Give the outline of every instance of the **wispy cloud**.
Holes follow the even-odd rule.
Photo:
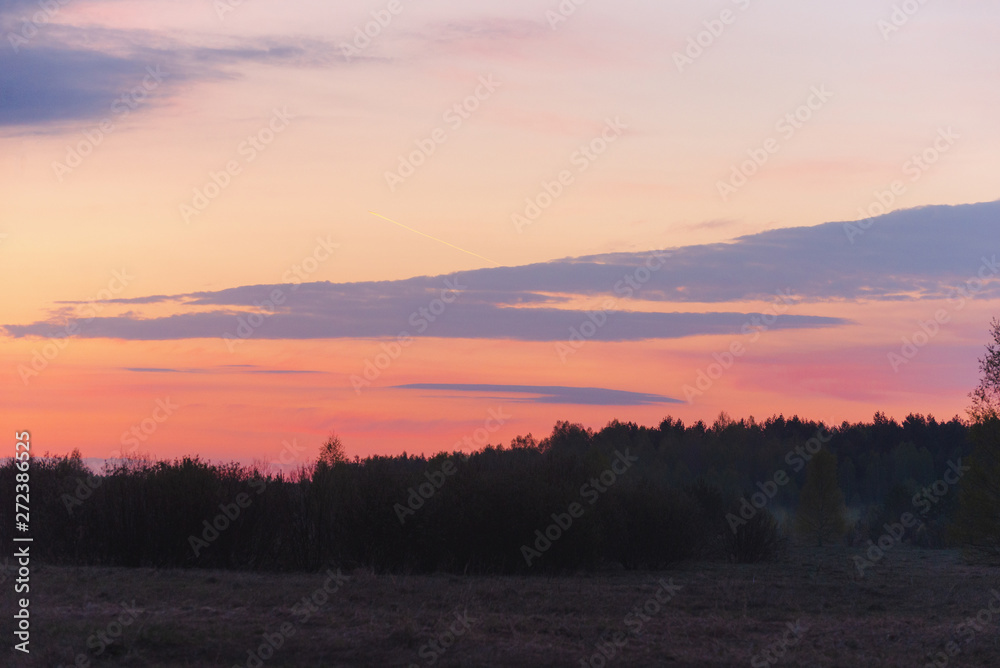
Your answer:
[[[127,367],[123,369],[134,373],[157,374],[195,374],[218,373],[242,373],[291,375],[302,374],[319,374],[325,372],[310,370],[286,369],[274,369],[260,368],[255,365],[223,365],[218,367],[202,368],[171,368],[149,367]]]
[[[634,406],[670,403],[684,403],[679,400],[660,395],[602,388],[584,387],[520,385],[484,384],[423,383],[393,386],[397,389],[422,390],[441,392],[446,391],[464,393],[480,393],[531,395],[506,400],[516,403],[569,404],[581,405]]]
[[[188,85],[201,81],[231,79],[241,76],[241,67],[248,64],[303,68],[357,65],[374,59],[369,57],[346,59],[333,42],[306,37],[286,36],[237,37],[225,35],[189,34],[183,42],[173,35],[147,30],[122,30],[98,26],[78,27],[63,23],[46,23],[15,50],[5,38],[0,53],[0,126],[36,129],[58,122],[97,120],[107,115],[114,101],[141,82],[148,68],[159,68],[165,73],[165,84],[156,91],[157,96],[168,97]],[[0,3],[0,32],[4,35],[19,34],[21,14],[33,6],[21,1]]]
[[[282,312],[269,316],[266,322],[253,332],[256,339],[276,339],[390,338],[400,336],[430,336],[444,338],[481,338],[529,341],[566,341],[574,327],[588,321],[588,312],[580,310],[536,308],[505,308],[485,303],[455,304],[430,327],[427,319],[410,317],[429,302],[389,300],[379,303],[342,302],[335,299],[320,299],[320,303],[289,300]],[[127,316],[96,318],[79,327],[81,337],[138,340],[169,340],[233,336],[240,318],[249,318],[251,311],[216,311],[146,319]],[[675,313],[620,312],[607,315],[607,323],[590,339],[598,341],[632,341],[675,338],[707,334],[736,334],[755,314],[727,312],[711,313]],[[28,325],[7,325],[2,328],[9,336],[58,336],[66,331],[65,322],[38,322]],[[771,329],[785,329],[835,326],[848,322],[838,318],[788,315],[781,318]],[[273,286],[263,286],[259,295],[266,296]]]

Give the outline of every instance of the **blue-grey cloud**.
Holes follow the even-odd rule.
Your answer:
[[[365,283],[242,286],[219,291],[113,300],[116,304],[174,303],[176,315],[145,319],[134,313],[79,321],[80,336],[146,340],[219,337],[289,339],[380,338],[410,336],[513,339],[527,341],[556,341],[579,337],[601,341],[628,341],[743,332],[764,316],[731,309],[697,313],[683,312],[685,303],[727,303],[774,298],[777,292],[798,305],[798,313],[763,322],[773,329],[831,327],[848,321],[804,314],[802,306],[822,301],[927,299],[953,296],[955,288],[981,276],[988,280],[977,288],[978,298],[999,298],[996,221],[1000,219],[1000,202],[950,207],[929,207],[893,213],[859,225],[840,223],[771,231],[739,238],[731,243],[692,246],[659,253],[615,253],[515,267],[488,268],[443,276]],[[2,328],[10,336],[59,336],[72,316],[72,309],[64,308],[45,321]],[[602,307],[609,299],[614,305],[605,315],[565,307],[569,297],[590,296]],[[277,289],[284,303],[268,307],[268,316],[254,313]],[[672,305],[637,312],[636,299]],[[193,306],[204,312],[185,312]]]
[[[125,370],[130,372],[141,373],[205,373],[206,370],[185,369],[165,368],[125,367]]]
[[[683,403],[679,400],[661,395],[602,388],[582,387],[488,384],[417,383],[393,386],[398,389],[459,392],[466,393],[526,394],[535,396],[514,398],[504,397],[506,401],[517,403],[572,404],[579,405],[632,406],[671,403]]]
[[[246,371],[249,373],[282,375],[307,375],[325,373],[320,371],[310,370],[278,369],[254,369]]]
[[[9,15],[16,15],[30,21],[33,14],[41,10],[46,14],[50,14],[41,4],[41,0],[0,0],[0,16]],[[56,10],[67,1],[64,0],[56,6]],[[45,6],[49,6],[47,2]]]
[[[772,298],[777,290],[788,289],[801,301],[940,298],[952,295],[955,288],[976,276],[985,259],[994,261],[1000,249],[1000,201],[971,205],[926,207],[895,212],[862,223],[838,222],[815,226],[774,230],[738,238],[731,242],[691,246],[673,250],[670,258],[635,295],[641,299],[670,302],[724,302]],[[479,270],[455,274],[459,280],[475,280],[480,289],[504,289],[516,293],[528,291],[593,295],[606,294],[647,257],[641,253],[611,253],[517,267]],[[1000,281],[996,281],[979,294],[985,298],[1000,297]]]
[[[208,42],[199,44],[186,42],[152,31],[122,31],[93,26],[82,28],[56,23],[41,23],[28,39],[21,37],[23,13],[37,7],[21,2],[0,4],[0,33],[6,37],[0,47],[0,127],[25,127],[35,131],[54,123],[76,121],[98,121],[114,114],[112,104],[143,81],[149,68],[161,70],[165,76],[156,83],[154,96],[167,96],[187,82],[230,79],[240,76],[238,66],[247,63],[292,67],[323,67],[348,62],[334,44],[321,40],[300,37],[204,38]],[[372,59],[368,56],[351,59],[356,65]]]
[[[145,319],[126,316],[93,318],[79,323],[78,336],[85,338],[105,338],[139,340],[164,340],[202,338],[308,339],[433,337],[448,338],[482,338],[533,341],[587,340],[604,341],[630,341],[677,338],[705,334],[737,334],[761,323],[768,314],[724,312],[712,313],[678,313],[620,312],[606,313],[544,308],[504,308],[484,303],[452,304],[436,317],[430,310],[433,298],[421,301],[389,298],[382,302],[353,302],[325,299],[289,300],[282,310],[266,317],[244,311],[218,311]],[[782,315],[767,326],[771,329],[826,327],[844,324],[844,319],[814,316]],[[39,322],[28,325],[7,325],[2,328],[7,334],[18,338],[27,336],[58,337],[66,332],[65,322]],[[275,286],[260,286],[259,298],[265,297]],[[321,292],[324,284],[311,284],[314,291]],[[262,324],[252,327],[257,317]]]
[[[78,118],[94,118],[108,114],[113,101],[141,81],[149,64],[94,51],[54,48],[35,49],[27,48],[16,54],[9,48],[0,49],[0,125],[39,124]]]

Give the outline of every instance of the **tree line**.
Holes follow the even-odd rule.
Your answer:
[[[171,461],[109,460],[99,474],[90,473],[78,455],[37,459],[31,464],[33,526],[37,552],[53,562],[132,566],[195,567],[293,570],[320,568],[331,563],[390,571],[522,572],[604,568],[657,568],[679,560],[700,558],[750,561],[775,556],[787,534],[808,533],[808,522],[794,516],[802,501],[809,508],[821,506],[832,492],[855,518],[848,533],[844,517],[816,521],[832,523],[833,532],[856,543],[878,535],[882,519],[892,519],[947,470],[949,461],[970,456],[970,423],[910,414],[901,424],[878,413],[871,422],[833,424],[776,416],[763,420],[718,418],[712,425],[666,418],[655,428],[614,421],[598,431],[562,421],[541,441],[527,435],[471,453],[443,452],[429,457],[406,454],[347,459],[338,440],[328,440],[314,464],[289,475],[237,464],[213,464],[192,456]],[[951,544],[946,528],[955,515],[956,493],[932,505],[917,541],[932,547]],[[0,468],[5,489],[14,487],[13,461]],[[4,515],[0,541],[12,536],[10,517]],[[809,492],[810,475],[825,488]]]
[[[340,439],[330,436],[314,463],[288,475],[234,463],[216,465],[191,456],[171,461],[115,458],[94,475],[78,454],[34,459],[30,470],[33,552],[50,562],[97,565],[292,570],[312,570],[334,565],[397,572],[527,573],[611,568],[656,569],[687,558],[749,562],[778,558],[790,538],[821,546],[841,541],[857,546],[906,541],[928,548],[962,546],[968,555],[1000,561],[1000,321],[994,321],[968,420],[910,414],[900,423],[878,411],[871,421],[834,425],[782,415],[734,420],[723,413],[710,425],[667,417],[654,427],[614,420],[599,431],[561,421],[540,441],[530,434],[472,452],[346,458]],[[2,488],[13,489],[19,472],[11,458],[0,465]],[[0,515],[0,543],[13,537],[13,515]]]

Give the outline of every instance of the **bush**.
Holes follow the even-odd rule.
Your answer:
[[[740,525],[735,530],[727,533],[727,542],[728,554],[731,561],[743,564],[777,560],[787,541],[782,537],[778,523],[771,513],[764,509],[760,509],[751,519]]]

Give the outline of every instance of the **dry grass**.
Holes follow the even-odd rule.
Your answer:
[[[799,621],[807,630],[776,666],[923,667],[952,640],[957,642],[962,652],[948,661],[950,666],[1000,666],[1000,614],[971,639],[956,628],[990,604],[991,588],[1000,591],[1000,570],[964,564],[955,552],[915,550],[899,546],[860,579],[850,558],[857,550],[794,550],[783,563],[745,566],[697,563],[658,573],[583,574],[563,577],[407,576],[376,575],[359,571],[310,619],[301,625],[291,606],[323,584],[324,575],[140,570],[41,566],[32,573],[32,655],[14,657],[18,666],[72,666],[76,655],[85,653],[94,666],[246,666],[247,651],[284,623],[296,623],[297,631],[264,666],[427,666],[430,657],[419,649],[455,621],[455,611],[467,612],[472,628],[432,664],[436,666],[583,666],[603,634],[629,631],[625,616],[657,591],[659,578],[670,578],[684,588],[644,625],[642,635],[629,635],[627,645],[606,665],[635,666],[748,666],[761,649],[780,640],[789,622]],[[120,601],[134,601],[142,613],[115,644],[96,658],[87,638],[121,615]]]

